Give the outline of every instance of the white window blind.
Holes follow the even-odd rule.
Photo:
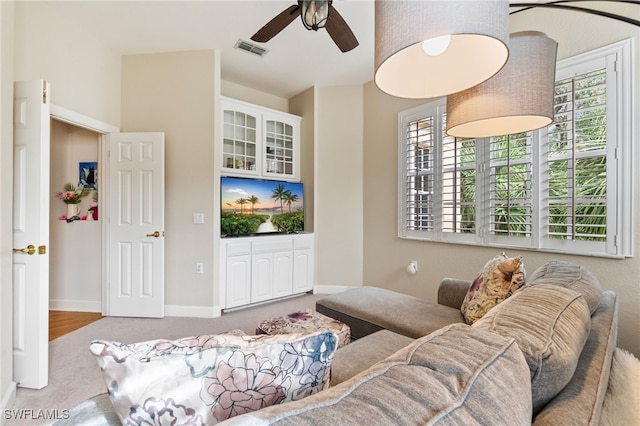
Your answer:
[[[459,139],[443,135],[442,144],[442,233],[465,233],[476,234],[476,139]]]
[[[434,202],[433,198],[434,192],[434,116],[429,116],[418,120],[411,121],[406,126],[406,142],[405,147],[406,169],[405,214],[406,226],[407,230],[434,230]]]
[[[494,237],[531,238],[533,227],[533,209],[532,176],[533,165],[532,150],[532,133],[528,132],[519,134],[491,138],[489,145],[489,175],[488,179],[489,225],[489,236]]]
[[[547,223],[549,237],[557,239],[595,241],[606,242],[607,234],[607,130],[606,107],[606,68],[564,80],[557,83],[555,101],[555,120],[549,131],[547,165],[549,177],[549,213]]]

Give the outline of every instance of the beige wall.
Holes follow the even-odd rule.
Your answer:
[[[0,197],[3,201],[0,205],[0,377],[0,411],[12,407],[15,396],[15,384],[13,380],[13,336],[12,307],[13,302],[12,283],[12,196],[13,192],[12,181],[13,173],[4,172],[13,170],[13,83],[14,79],[13,64],[13,25],[14,5],[12,1],[0,1],[0,171]]]
[[[80,31],[73,22],[58,14],[53,8],[52,2],[16,2],[15,13],[15,80],[47,80],[51,85],[51,103],[111,125],[118,127],[120,123],[120,57],[86,33]]]
[[[282,98],[268,93],[253,89],[230,82],[229,81],[221,80],[221,95],[227,97],[243,101],[280,111],[289,112],[289,102],[286,98]]]
[[[187,307],[203,307],[211,313],[214,302],[213,281],[213,234],[213,199],[216,195],[214,184],[214,139],[215,101],[216,59],[219,55],[213,50],[124,56],[122,60],[122,130],[126,132],[147,131],[160,131],[165,133],[165,305]],[[194,212],[204,213],[205,224],[193,224]],[[203,262],[204,274],[196,274],[196,262]]]
[[[304,184],[305,231],[314,231],[314,179],[315,167],[314,163],[315,119],[315,88],[310,88],[289,100],[289,112],[302,117],[300,133],[300,179]]]
[[[360,286],[363,282],[363,106],[363,91],[361,86],[316,87],[316,102],[315,121],[316,125],[315,156],[316,165],[314,182],[315,204],[314,230],[316,235],[316,286]]]
[[[364,159],[364,283],[400,291],[435,301],[438,282],[445,276],[460,278],[473,279],[484,263],[501,249],[403,240],[397,237],[398,166],[397,161],[397,113],[422,102],[395,99],[381,93],[372,82],[364,88]],[[522,255],[529,273],[550,259],[557,258],[585,265],[597,276],[603,287],[617,292],[619,307],[619,346],[640,355],[640,253],[640,214],[634,215],[634,257],[622,260],[564,255],[529,251],[507,250],[508,255]],[[512,18],[511,31],[530,30],[541,30],[559,42],[559,58],[563,58],[631,37],[635,37],[635,121],[640,110],[640,79],[638,75],[640,56],[638,49],[640,31],[638,27],[579,13],[565,13],[539,9],[519,14]],[[405,267],[410,260],[419,260],[419,272],[412,277],[405,272]],[[616,6],[616,11],[628,16],[638,15],[637,6]],[[640,194],[640,177],[636,171],[634,190],[636,213]],[[640,164],[640,150],[635,150],[633,164]]]

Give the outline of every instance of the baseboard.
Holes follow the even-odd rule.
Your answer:
[[[219,306],[210,307],[192,306],[165,305],[165,316],[182,317],[207,318],[213,318],[220,317],[222,313]]]
[[[0,402],[0,412],[3,413],[1,421],[0,419],[0,424],[5,424],[7,419],[5,414],[5,410],[10,410],[13,406],[15,402],[16,396],[16,382],[11,381],[7,389],[3,392],[1,401]]]
[[[315,285],[313,289],[314,294],[333,294],[338,293],[355,288],[359,287],[361,286],[331,286]]]
[[[72,300],[51,299],[49,302],[49,309],[52,310],[64,311],[83,312],[94,312],[98,313],[102,312],[102,305],[101,301],[94,301]]]
[[[185,317],[206,318],[215,318],[221,316],[221,308],[218,306],[211,307],[189,306],[165,305],[165,316]],[[49,300],[49,309],[54,310],[78,312],[102,312],[102,306],[100,301],[88,301],[66,300]]]

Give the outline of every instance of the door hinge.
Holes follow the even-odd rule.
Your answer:
[[[42,102],[43,104],[47,104],[47,83],[44,79],[43,81],[42,92]]]

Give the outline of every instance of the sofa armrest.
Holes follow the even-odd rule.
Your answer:
[[[440,284],[438,290],[437,303],[443,305],[448,306],[459,310],[471,284],[471,281],[451,278],[444,278]]]

